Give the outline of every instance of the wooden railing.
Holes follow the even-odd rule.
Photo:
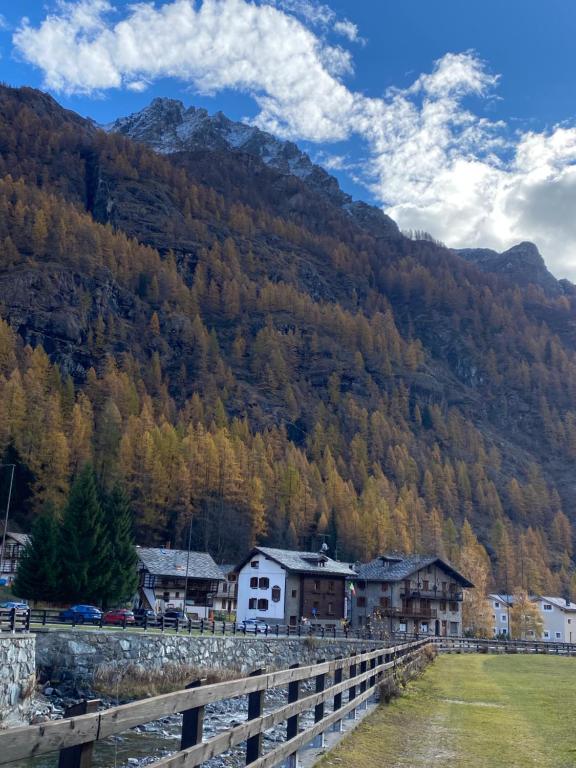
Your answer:
[[[491,653],[540,653],[561,655],[576,656],[576,643],[557,642],[546,640],[505,640],[481,638],[446,637],[437,637],[434,641],[439,651],[444,652],[454,651],[458,652]]]
[[[28,632],[30,628],[30,612],[25,610],[9,609],[4,609],[0,608],[0,632],[8,632],[12,633],[19,632]]]
[[[177,713],[183,713],[180,751],[154,763],[154,768],[192,768],[246,741],[246,763],[259,768],[271,768],[285,761],[307,744],[352,713],[374,695],[375,687],[385,675],[391,675],[397,667],[407,667],[431,640],[420,640],[301,667],[297,665],[288,669],[267,673],[261,669],[242,679],[207,685],[198,680],[186,689],[100,711],[91,711],[99,702],[85,702],[81,714],[77,712],[70,717],[37,725],[16,728],[0,733],[0,765],[56,751],[60,752],[60,764],[70,768],[87,768],[91,765],[93,747],[98,742],[134,727]],[[207,704],[248,695],[248,719],[203,742],[204,709]],[[287,740],[264,755],[261,750],[264,731],[286,721]],[[288,689],[287,703],[274,711],[263,714],[265,691],[284,687]],[[314,724],[299,733],[298,717],[307,711],[314,711]],[[300,697],[300,684],[314,681],[314,693]],[[325,706],[330,701],[332,711],[326,714]]]

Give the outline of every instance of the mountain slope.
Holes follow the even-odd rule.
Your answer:
[[[495,581],[555,592],[568,586],[572,574],[573,468],[576,452],[575,296],[567,289],[552,297],[537,285],[519,286],[434,243],[387,236],[377,214],[370,226],[308,183],[247,152],[203,146],[162,156],[130,138],[100,131],[36,91],[0,89],[0,244],[0,303],[5,324],[0,327],[1,448],[19,461],[23,477],[14,509],[23,526],[46,499],[60,504],[73,471],[90,458],[105,482],[124,481],[133,500],[141,543],[180,542],[190,514],[194,520],[194,544],[232,560],[255,541],[314,547],[321,533],[340,556],[363,558],[387,548],[439,550],[457,561],[464,519],[468,519],[492,556]]]

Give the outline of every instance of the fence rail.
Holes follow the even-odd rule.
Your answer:
[[[37,631],[44,628],[59,627],[87,627],[103,629],[113,628],[134,631],[155,631],[193,634],[232,635],[259,635],[273,637],[305,637],[310,636],[322,638],[357,639],[373,640],[382,642],[389,639],[389,635],[381,629],[360,628],[354,629],[347,626],[335,623],[331,626],[324,626],[309,622],[296,625],[268,624],[254,625],[222,621],[182,619],[162,616],[151,621],[147,617],[133,622],[125,619],[114,624],[107,624],[103,616],[94,621],[77,617],[62,619],[58,609],[33,609],[28,611],[12,609],[8,611],[0,611],[0,632]]]
[[[56,751],[60,752],[60,764],[70,768],[90,768],[93,748],[97,742],[137,726],[177,713],[183,713],[180,751],[154,763],[152,768],[192,768],[246,741],[246,763],[261,768],[271,768],[286,760],[305,745],[353,712],[371,697],[378,682],[398,668],[406,668],[431,640],[427,639],[396,645],[302,667],[298,666],[270,673],[260,670],[238,680],[206,685],[196,681],[183,690],[95,712],[98,701],[84,702],[81,713],[77,709],[66,719],[12,729],[0,734],[0,765]],[[204,708],[208,703],[248,695],[248,719],[203,742]],[[287,741],[262,755],[262,737],[264,732],[285,721],[287,725]],[[264,695],[270,689],[288,687],[288,703],[264,715]],[[303,713],[314,711],[314,724],[300,732],[298,719]],[[309,681],[315,682],[315,693],[300,697],[300,684]],[[332,711],[326,715],[325,703],[332,700]],[[328,677],[333,682],[326,686]]]
[[[439,651],[444,652],[452,651],[469,652],[477,652],[530,653],[543,653],[561,655],[576,656],[576,644],[543,640],[503,640],[480,638],[461,638],[441,637],[434,639]]]

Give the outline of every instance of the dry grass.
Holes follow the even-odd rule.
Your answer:
[[[206,679],[207,683],[214,683],[239,678],[239,673],[232,670],[213,670],[185,664],[168,663],[158,668],[147,668],[139,664],[134,664],[121,668],[109,666],[102,666],[97,669],[94,676],[92,687],[95,692],[117,700],[140,699],[180,690],[193,681],[199,679]]]

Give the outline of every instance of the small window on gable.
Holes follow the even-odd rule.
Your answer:
[[[253,560],[250,565],[251,565],[252,568],[259,568],[259,561],[257,560]]]
[[[500,607],[500,603],[496,601],[494,601],[494,608],[497,609]]]
[[[552,605],[550,604],[543,604],[543,610],[546,611],[552,611]]]

